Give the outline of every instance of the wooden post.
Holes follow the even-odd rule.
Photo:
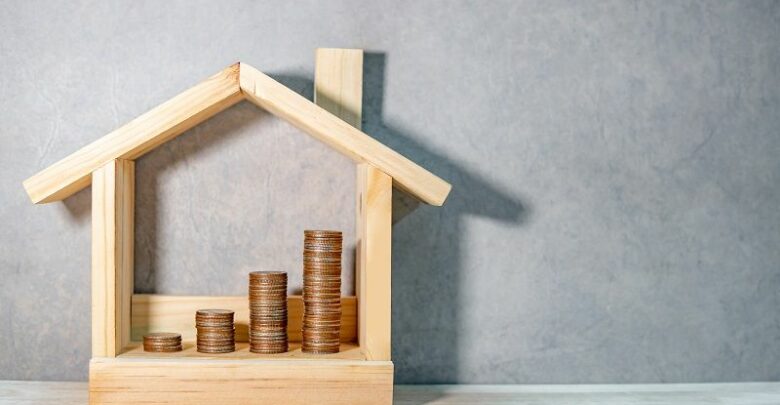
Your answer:
[[[357,166],[356,231],[356,281],[358,301],[358,342],[367,360],[390,360],[391,304],[390,286],[391,282],[391,246],[392,178],[369,164],[362,163]],[[339,49],[318,49],[316,55],[315,82],[315,103],[357,128],[361,129],[363,50]]]
[[[319,106],[356,128],[361,130],[362,108],[362,87],[363,51],[359,49],[343,49],[319,48],[316,52],[315,81],[314,101]]]
[[[115,357],[129,343],[131,334],[130,321],[131,313],[130,308],[133,290],[134,203],[134,161],[117,159],[95,170],[92,175],[92,351],[93,357]]]
[[[357,228],[356,265],[358,308],[358,338],[359,344],[367,360],[391,360],[391,254],[392,178],[369,164],[360,164],[357,168],[357,191],[356,224]]]

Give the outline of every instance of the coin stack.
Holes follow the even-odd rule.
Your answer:
[[[143,347],[145,352],[176,352],[182,350],[182,344],[181,335],[177,333],[151,333],[143,336]]]
[[[304,312],[302,334],[302,351],[308,353],[334,353],[339,352],[341,315],[341,271],[342,233],[338,231],[316,230],[307,230],[304,232],[303,273],[304,284],[303,289]]]
[[[225,309],[201,309],[196,312],[197,344],[197,351],[204,353],[225,353],[235,351],[235,342],[234,311]]]
[[[250,320],[249,340],[251,352],[269,354],[286,352],[288,347],[287,324],[288,326],[287,307],[287,273],[280,271],[256,271],[249,273],[249,298]]]

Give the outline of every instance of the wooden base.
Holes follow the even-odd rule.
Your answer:
[[[137,356],[128,353],[115,358],[93,358],[90,363],[89,404],[341,404],[392,404],[393,390],[393,365],[391,361],[344,360],[323,355],[316,358],[298,357],[274,359],[266,357],[251,359],[247,357],[236,359],[211,357]]]

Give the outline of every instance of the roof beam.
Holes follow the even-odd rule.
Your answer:
[[[245,97],[260,107],[284,119],[305,132],[351,158],[356,162],[370,164],[393,178],[394,185],[430,205],[441,206],[446,199],[451,188],[450,184],[433,174],[339,118],[249,65],[242,63],[240,67],[239,82]]]
[[[353,159],[356,163],[367,163],[392,177],[394,185],[426,203],[438,206],[443,204],[449,193],[451,185],[322,108],[249,65],[236,63],[202,82],[52,165],[24,181],[24,187],[33,203],[45,203],[61,200],[90,185],[92,172],[116,159],[133,160],[231,106],[245,97],[262,108],[288,121],[305,132]]]
[[[116,159],[134,159],[202,122],[230,106],[243,99],[238,83],[239,64],[236,63],[122,126],[24,181],[24,186],[33,203],[46,203],[64,199],[91,184],[91,172]]]

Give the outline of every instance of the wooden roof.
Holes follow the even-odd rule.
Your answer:
[[[445,202],[451,188],[450,184],[266,75],[248,64],[236,63],[75,152],[24,181],[24,186],[33,203],[43,203],[61,200],[90,185],[92,171],[115,159],[135,159],[238,102],[246,99],[288,122],[354,160],[370,164],[392,177],[395,185],[426,203],[439,206]]]

